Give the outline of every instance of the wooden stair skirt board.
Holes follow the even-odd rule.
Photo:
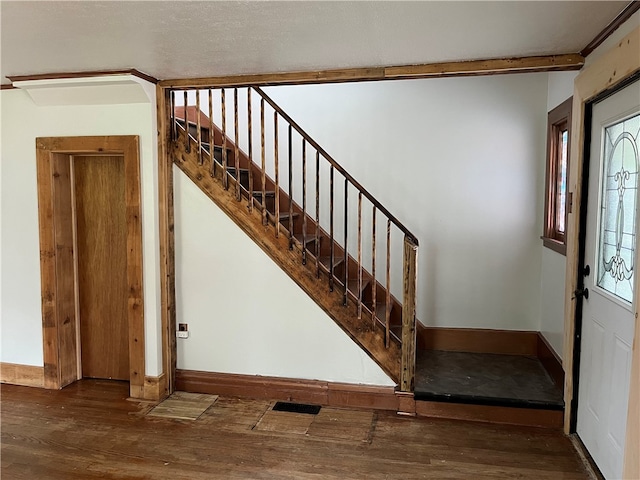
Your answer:
[[[44,367],[40,366],[34,366],[1,362],[0,365],[0,383],[4,383],[25,386],[44,388]]]
[[[337,281],[332,292],[328,287],[328,277],[322,275],[318,279],[313,250],[307,249],[307,261],[304,265],[301,259],[302,245],[294,240],[290,246],[289,233],[281,223],[279,236],[275,236],[273,226],[263,224],[267,215],[262,213],[256,204],[250,211],[247,207],[247,200],[243,192],[242,202],[237,200],[235,179],[228,177],[228,190],[224,185],[222,168],[216,167],[213,176],[211,172],[210,157],[203,151],[203,162],[199,163],[196,142],[190,137],[190,152],[185,149],[186,135],[184,130],[181,126],[177,131],[177,141],[171,142],[169,154],[174,160],[174,164],[184,173],[230,218],[328,314],[348,336],[360,346],[395,382],[400,383],[401,363],[401,346],[399,341],[393,338],[388,347],[385,346],[385,335],[383,325],[380,319],[374,324],[364,313],[367,306],[363,304],[363,317],[358,319],[358,308],[351,292],[348,296],[348,303],[344,306],[344,291]],[[280,196],[281,202],[286,200],[286,196],[283,192]],[[261,193],[254,190],[254,195]]]
[[[398,411],[398,402],[394,387],[376,386],[287,378],[220,373],[177,369],[176,374],[176,390],[189,392],[285,401],[335,407],[347,407]]]

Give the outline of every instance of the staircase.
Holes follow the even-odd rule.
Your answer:
[[[414,388],[416,330],[415,307],[417,238],[352,177],[269,97],[258,87],[171,90],[169,106],[171,137],[169,152],[175,164],[242,229],[398,384],[401,391],[412,392]]]

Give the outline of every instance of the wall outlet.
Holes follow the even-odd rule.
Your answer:
[[[187,331],[177,331],[176,334],[177,338],[189,338],[189,332]]]

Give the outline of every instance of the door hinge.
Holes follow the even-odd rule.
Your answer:
[[[567,198],[567,211],[568,213],[572,213],[573,199],[573,192],[569,192]]]

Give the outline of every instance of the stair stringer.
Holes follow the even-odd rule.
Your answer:
[[[192,139],[190,152],[186,152],[184,146],[184,130],[178,129],[179,140],[171,143],[170,152],[175,164],[188,177],[298,285],[344,332],[371,357],[392,380],[399,383],[401,364],[401,346],[395,342],[390,342],[389,347],[385,347],[385,336],[381,329],[373,326],[370,318],[358,319],[356,303],[349,299],[346,306],[343,305],[343,294],[337,288],[330,292],[327,283],[316,277],[315,271],[302,264],[299,248],[290,249],[288,236],[283,232],[276,238],[273,226],[263,225],[261,212],[256,208],[249,211],[246,200],[237,201],[235,194],[235,182],[230,177],[228,191],[223,186],[221,168],[217,169],[215,176],[211,176],[208,163],[198,164],[197,145]]]

